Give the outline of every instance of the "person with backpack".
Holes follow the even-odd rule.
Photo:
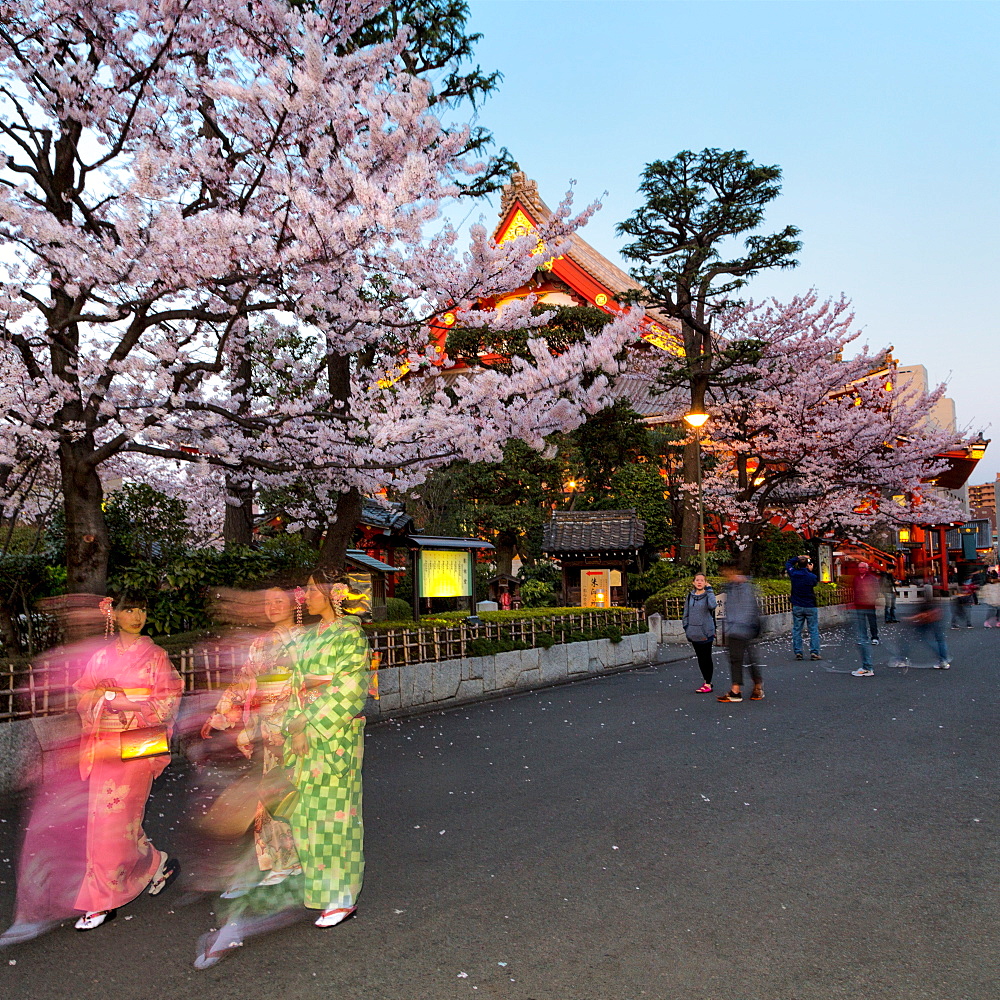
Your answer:
[[[685,634],[695,651],[703,679],[703,685],[696,689],[697,693],[708,693],[712,691],[713,666],[712,655],[716,632],[715,613],[718,599],[703,573],[697,573],[692,580],[692,588],[686,596],[682,620],[682,624]]]

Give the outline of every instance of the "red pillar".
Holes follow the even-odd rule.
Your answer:
[[[943,527],[938,529],[939,533],[939,553],[941,565],[941,584],[944,589],[948,589],[948,573],[947,536],[947,529]]]

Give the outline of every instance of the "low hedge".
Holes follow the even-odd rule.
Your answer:
[[[478,616],[482,622],[501,623],[530,619],[541,619],[559,616],[589,614],[609,616],[615,611],[628,610],[618,608],[602,609],[574,607],[570,608],[533,608],[508,611],[482,612]],[[468,618],[470,613],[466,611],[452,611],[423,616],[420,621],[405,620],[370,622],[363,623],[367,632],[378,632],[401,628],[432,628],[444,625],[453,625]]]
[[[466,645],[466,656],[485,656],[500,653],[533,648],[550,648],[557,643],[556,637],[548,633],[538,633],[535,637],[534,647],[530,642],[505,638],[495,639],[479,638],[470,640]],[[623,630],[615,625],[609,625],[601,628],[568,633],[565,638],[566,643],[607,639],[616,644],[621,642],[625,635],[637,634],[645,630],[645,626],[633,626]]]
[[[691,589],[690,580],[686,578],[673,581],[645,601],[646,614],[663,613],[665,599],[683,599]],[[752,580],[760,596],[791,596],[791,581],[787,578],[770,579],[764,578]],[[826,603],[837,588],[832,583],[819,583],[814,590],[820,604]],[[708,581],[717,594],[721,593],[725,582],[724,578],[709,576]]]

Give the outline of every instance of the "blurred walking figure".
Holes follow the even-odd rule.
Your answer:
[[[717,599],[713,589],[703,573],[697,573],[692,580],[692,589],[687,593],[682,619],[682,625],[686,637],[694,648],[703,678],[703,685],[696,689],[697,693],[708,693],[712,692],[713,665],[712,654],[716,632],[715,613],[717,606]]]
[[[315,926],[331,928],[354,914],[364,875],[362,800],[362,770],[365,720],[363,712],[369,689],[370,648],[359,619],[349,612],[350,592],[347,577],[317,570],[309,579],[305,595],[307,610],[321,619],[297,642],[291,701],[285,731],[288,735],[286,762],[295,764],[294,782],[299,794],[289,819],[305,878],[304,902],[307,908],[321,910]]]
[[[213,731],[237,728],[236,745],[242,754],[257,764],[251,779],[256,785],[253,822],[255,851],[252,869],[238,873],[244,884],[233,885],[225,895],[230,898],[242,895],[254,885],[276,884],[300,869],[289,824],[272,813],[292,789],[284,772],[284,737],[282,731],[291,691],[292,647],[302,631],[296,624],[296,603],[292,593],[275,585],[258,593],[264,616],[271,626],[270,630],[252,641],[244,664],[201,729],[202,739],[210,737]]]
[[[963,625],[968,628],[974,628],[971,618],[971,607],[976,601],[976,585],[972,580],[968,580],[960,586],[952,604],[953,610],[951,628],[958,628]]]
[[[22,841],[17,861],[17,883],[14,922],[0,938],[0,947],[26,942],[58,926],[64,920],[77,917],[76,898],[86,870],[86,830],[88,807],[88,783],[80,777],[80,734],[75,711],[72,716],[55,717],[46,721],[56,725],[55,734],[46,726],[43,732],[40,774],[26,795]],[[43,654],[31,669],[48,672],[57,663],[63,672],[69,689],[51,692],[52,698],[65,698],[70,707],[76,702],[74,685],[97,650],[103,648],[106,617],[99,607],[100,598],[94,595],[66,595],[45,600],[46,610],[57,617],[63,636],[73,637],[66,645]]]
[[[147,602],[143,596],[126,594],[113,603],[106,599],[110,639],[90,659],[75,686],[79,696],[77,709],[82,721],[80,776],[89,782],[86,836],[86,870],[75,908],[86,912],[74,925],[78,931],[91,931],[114,917],[117,910],[147,889],[152,896],[160,893],[179,873],[179,863],[150,843],[141,824],[153,780],[170,763],[169,739],[182,692],[182,681],[163,649],[141,634],[147,618]]]
[[[859,677],[873,676],[872,644],[879,644],[876,608],[880,587],[879,578],[871,572],[867,562],[860,562],[851,583],[851,599],[848,606],[852,617],[856,640],[862,660],[861,667],[852,671],[852,675]]]
[[[987,605],[988,609],[986,619],[984,623],[985,627],[1000,627],[1000,580],[996,572],[990,572],[986,582],[981,588],[979,594],[981,601]],[[992,614],[994,621],[989,620]]]
[[[944,636],[942,603],[934,599],[932,589],[928,587],[914,614],[905,619],[916,629],[918,638],[930,647],[936,658],[933,668],[947,670],[951,665]],[[899,657],[896,666],[907,666],[910,662],[910,655],[908,627],[904,627],[899,633]]]
[[[797,660],[803,659],[803,634],[808,627],[810,642],[810,659],[820,660],[820,637],[818,623],[818,609],[815,596],[815,588],[819,581],[818,575],[813,572],[813,564],[808,555],[804,554],[787,561],[786,569],[791,581],[792,629],[793,652]]]
[[[755,589],[749,578],[743,574],[735,563],[729,563],[721,567],[720,571],[726,581],[724,613],[725,634],[731,674],[731,689],[725,694],[717,697],[718,702],[741,702],[745,661],[753,681],[751,700],[760,700],[764,698],[761,673],[754,644],[761,634],[761,618]]]
[[[880,575],[881,584],[881,588],[884,600],[884,619],[885,623],[894,623],[899,622],[896,613],[896,605],[897,601],[896,584],[895,578],[891,572],[885,571]]]

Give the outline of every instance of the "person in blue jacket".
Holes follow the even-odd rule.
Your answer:
[[[814,590],[820,579],[813,571],[813,563],[808,555],[803,554],[789,560],[786,564],[786,570],[791,580],[792,632],[793,652],[797,660],[803,660],[803,634],[807,626],[809,631],[811,661],[820,659],[820,637],[818,623],[818,609]]]

